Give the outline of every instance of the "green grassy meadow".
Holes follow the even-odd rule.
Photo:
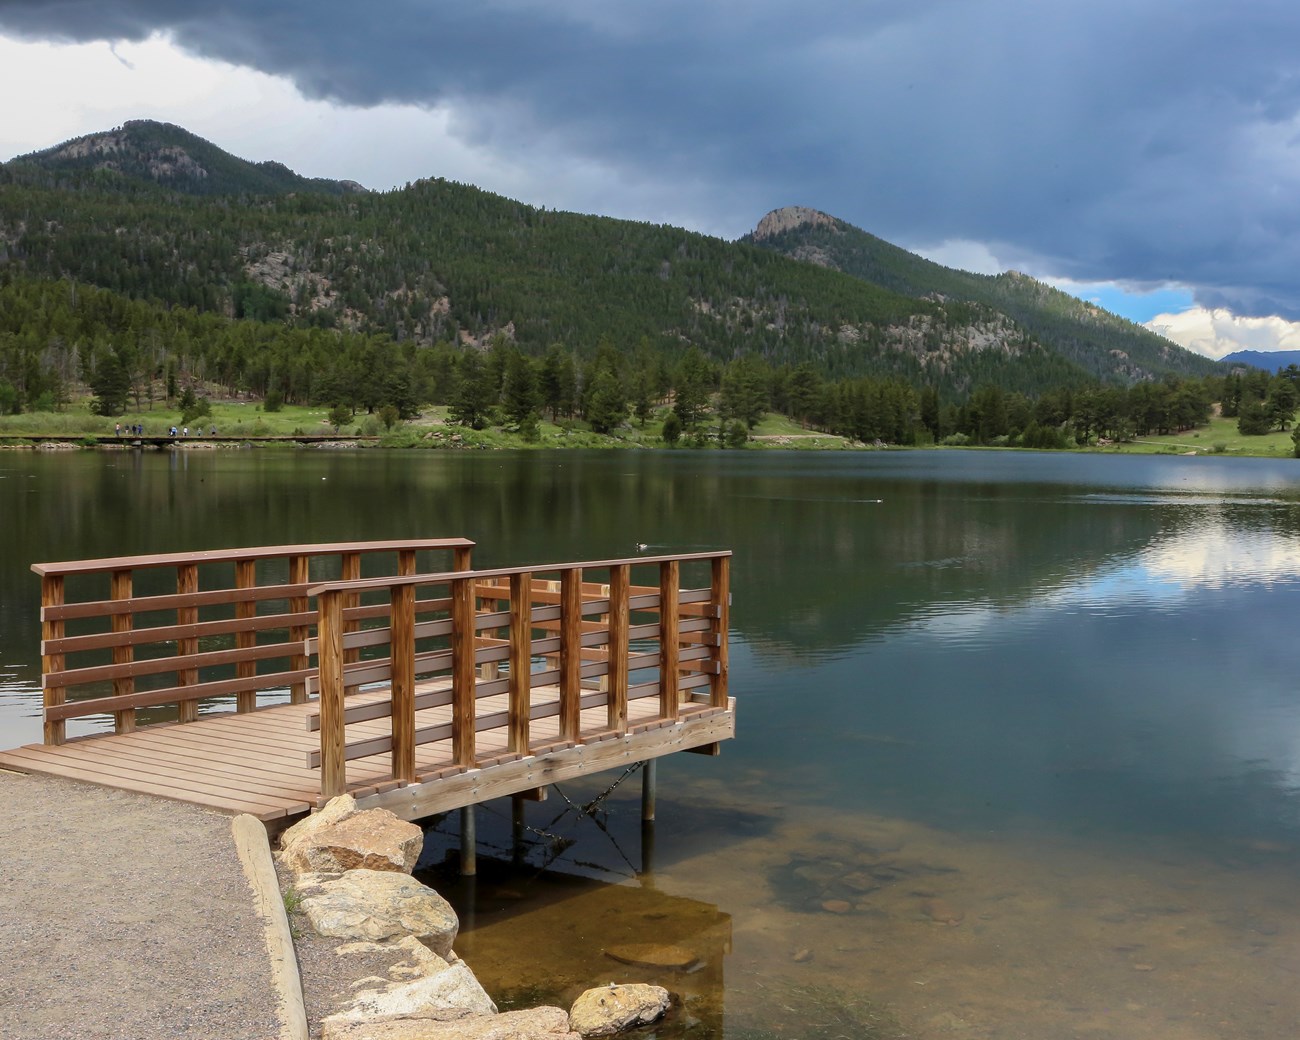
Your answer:
[[[1135,454],[1221,454],[1272,458],[1293,457],[1295,446],[1290,431],[1275,431],[1264,435],[1248,436],[1238,433],[1237,420],[1215,416],[1207,426],[1174,434],[1142,437],[1134,441],[1087,449],[1093,451]]]
[[[511,448],[663,448],[663,421],[668,411],[661,409],[643,425],[634,420],[607,435],[595,433],[582,421],[538,421],[536,439],[528,440],[519,431],[498,425],[475,430],[450,423],[446,406],[428,406],[415,418],[386,429],[378,416],[360,412],[338,430],[340,435],[376,438],[373,442],[385,447],[506,449]],[[1294,457],[1294,445],[1289,431],[1246,437],[1237,431],[1236,420],[1214,417],[1208,425],[1189,431],[1079,449],[1091,452],[1126,454],[1217,454],[1275,458]],[[0,416],[0,441],[8,435],[66,437],[113,435],[115,425],[142,425],[147,436],[166,436],[171,426],[183,427],[180,410],[163,402],[116,417],[103,417],[90,412],[88,398],[72,403],[61,412],[39,412]],[[256,401],[210,401],[211,414],[190,425],[210,439],[213,428],[222,440],[280,436],[334,435],[326,407],[287,406],[269,413]],[[845,438],[808,429],[786,416],[768,412],[751,432],[748,450],[843,450],[864,448]],[[716,423],[705,426],[700,435],[684,434],[678,447],[718,447]]]

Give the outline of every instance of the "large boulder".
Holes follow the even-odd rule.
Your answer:
[[[358,941],[342,944],[335,949],[336,955],[343,957],[355,954],[388,956],[390,963],[387,972],[390,978],[406,980],[430,976],[445,970],[450,966],[447,960],[440,957],[413,936],[407,936],[381,942]]]
[[[580,1040],[580,1034],[570,1031],[568,1016],[561,1008],[539,1007],[534,1009],[508,1012],[498,1015],[469,1017],[448,1021],[417,1017],[376,1022],[347,1022],[326,1018],[322,1024],[322,1040]]]
[[[352,815],[358,811],[354,797],[348,793],[331,799],[320,811],[308,815],[284,831],[280,838],[281,849],[286,850],[291,846],[303,840],[318,829],[327,827]]]
[[[356,868],[337,878],[323,880],[312,877],[300,879],[302,896],[300,907],[318,933],[325,936],[357,940],[377,941],[397,936],[412,935],[424,942],[444,960],[449,959],[459,923],[454,910],[438,893],[405,874]]]
[[[578,997],[570,1011],[570,1026],[585,1038],[610,1036],[631,1028],[655,1022],[667,1012],[671,1000],[668,991],[662,987],[645,984],[611,985],[588,990]]]
[[[497,1008],[468,967],[463,960],[434,975],[389,987],[383,990],[368,990],[358,993],[346,1009],[328,1017],[325,1022],[344,1023],[417,1017],[429,1020],[449,1020],[478,1015],[495,1015]]]
[[[295,874],[312,873],[339,874],[355,869],[411,873],[423,849],[424,835],[422,829],[384,809],[370,809],[337,816],[296,834],[291,827],[282,843],[282,863]]]

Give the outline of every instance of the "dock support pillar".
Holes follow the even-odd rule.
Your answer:
[[[642,763],[642,795],[641,818],[643,823],[654,821],[656,809],[657,759],[649,759]]]
[[[460,808],[460,826],[461,836],[459,872],[461,876],[476,876],[476,818],[473,804]]]
[[[526,819],[525,812],[525,799],[520,795],[516,794],[511,797],[512,813],[512,863],[517,866],[523,864],[525,856],[524,841]]]
[[[644,887],[654,888],[655,854],[655,825],[653,821],[643,821],[641,829],[641,868],[639,879]]]

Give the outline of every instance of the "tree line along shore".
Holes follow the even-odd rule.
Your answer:
[[[777,364],[751,353],[723,362],[689,346],[672,358],[643,341],[629,349],[605,336],[587,353],[555,343],[539,354],[528,354],[503,333],[483,345],[438,342],[424,348],[374,335],[233,320],[180,308],[164,308],[83,286],[14,280],[3,286],[6,305],[0,336],[0,435],[105,435],[121,424],[162,436],[175,426],[218,430],[228,438],[329,433],[373,437],[383,445],[555,446],[840,447],[854,445],[1011,447],[1060,450],[1203,440],[1202,450],[1266,455],[1293,454],[1300,371],[1293,365],[1272,375],[1260,370],[1142,380],[1128,386],[1075,381],[1024,391],[985,382],[965,388],[917,382],[914,373],[836,376],[808,362]]]

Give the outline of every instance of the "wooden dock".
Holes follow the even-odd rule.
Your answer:
[[[728,552],[473,570],[467,539],[430,540],[265,547],[37,565],[42,582],[45,743],[0,752],[0,766],[173,798],[226,812],[248,812],[275,826],[347,791],[364,806],[382,805],[411,820],[506,795],[539,794],[548,784],[685,750],[713,753],[734,733],[735,706],[727,691]],[[114,733],[68,740],[65,721],[86,716],[113,717]],[[453,569],[419,571],[420,556],[451,554]],[[682,568],[703,574],[702,588],[683,588]],[[633,572],[656,579],[636,586]]]

